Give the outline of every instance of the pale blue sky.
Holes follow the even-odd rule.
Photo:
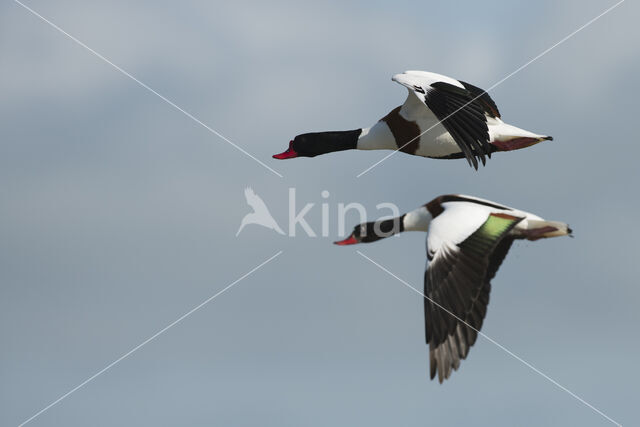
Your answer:
[[[250,185],[263,197],[280,225],[286,224],[288,187],[296,187],[299,203],[322,202],[320,191],[328,189],[333,213],[338,202],[360,201],[374,213],[377,203],[389,201],[408,211],[443,193],[468,193],[570,223],[576,237],[515,244],[495,279],[483,331],[619,422],[631,426],[636,420],[640,315],[638,311],[638,159],[636,98],[640,68],[638,5],[628,1],[491,92],[506,122],[556,138],[527,150],[496,155],[477,173],[463,161],[437,161],[398,154],[358,180],[354,176],[384,156],[385,152],[352,152],[281,162],[271,159],[298,133],[369,126],[405,99],[405,90],[389,80],[393,74],[411,68],[440,72],[487,88],[616,2],[292,2],[96,2],[32,0],[27,4],[283,174],[275,176],[11,1],[0,5],[0,343],[0,425],[16,425],[281,249],[284,254],[32,422],[32,426],[209,425],[240,426],[608,425],[607,421],[481,337],[452,379],[442,385],[429,380],[421,298],[348,248],[335,248],[336,228],[328,238],[287,237],[253,226],[234,236],[247,209],[242,190]],[[415,233],[358,248],[414,286],[422,288],[425,235]],[[307,218],[319,230],[321,210],[317,206]]]

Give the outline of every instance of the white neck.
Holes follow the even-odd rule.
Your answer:
[[[363,128],[357,143],[357,149],[363,150],[386,149],[397,149],[394,137],[386,123],[381,120],[371,127],[367,128]]]
[[[409,212],[404,215],[403,221],[404,231],[420,231],[427,232],[429,224],[433,218],[425,206],[419,208]]]

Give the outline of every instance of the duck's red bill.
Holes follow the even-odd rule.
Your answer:
[[[348,238],[341,241],[338,241],[334,242],[334,244],[339,245],[350,245],[359,243],[355,237],[351,236],[348,237]]]
[[[273,155],[272,157],[276,159],[283,159],[294,158],[298,156],[298,155],[292,147],[293,141],[290,141],[288,149],[282,153]]]

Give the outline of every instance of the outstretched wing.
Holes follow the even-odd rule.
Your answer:
[[[523,218],[501,213],[491,213],[483,224],[461,243],[443,242],[434,253],[428,248],[428,253],[433,253],[433,257],[426,270],[424,279],[426,340],[429,345],[430,367],[430,376],[432,380],[437,373],[440,382],[449,377],[452,371],[459,367],[460,360],[466,358],[470,348],[474,344],[484,319],[489,301],[490,282],[506,255],[514,238],[508,234]]]
[[[475,86],[466,82],[460,80],[460,82],[469,92],[473,98],[480,104],[482,104],[484,112],[490,117],[497,118],[501,118],[501,116],[497,106],[494,101],[487,92],[482,89]]]
[[[478,158],[484,166],[486,160],[485,156],[491,157],[490,137],[487,124],[487,117],[499,118],[500,114],[495,103],[487,93],[478,87],[439,74],[417,71],[409,71],[397,75],[392,78],[410,90],[430,109],[453,138],[470,164],[476,169],[478,168]]]

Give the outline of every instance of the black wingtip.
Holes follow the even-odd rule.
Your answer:
[[[470,155],[465,157],[470,167],[474,168],[476,171],[478,168],[477,160],[472,156]]]

